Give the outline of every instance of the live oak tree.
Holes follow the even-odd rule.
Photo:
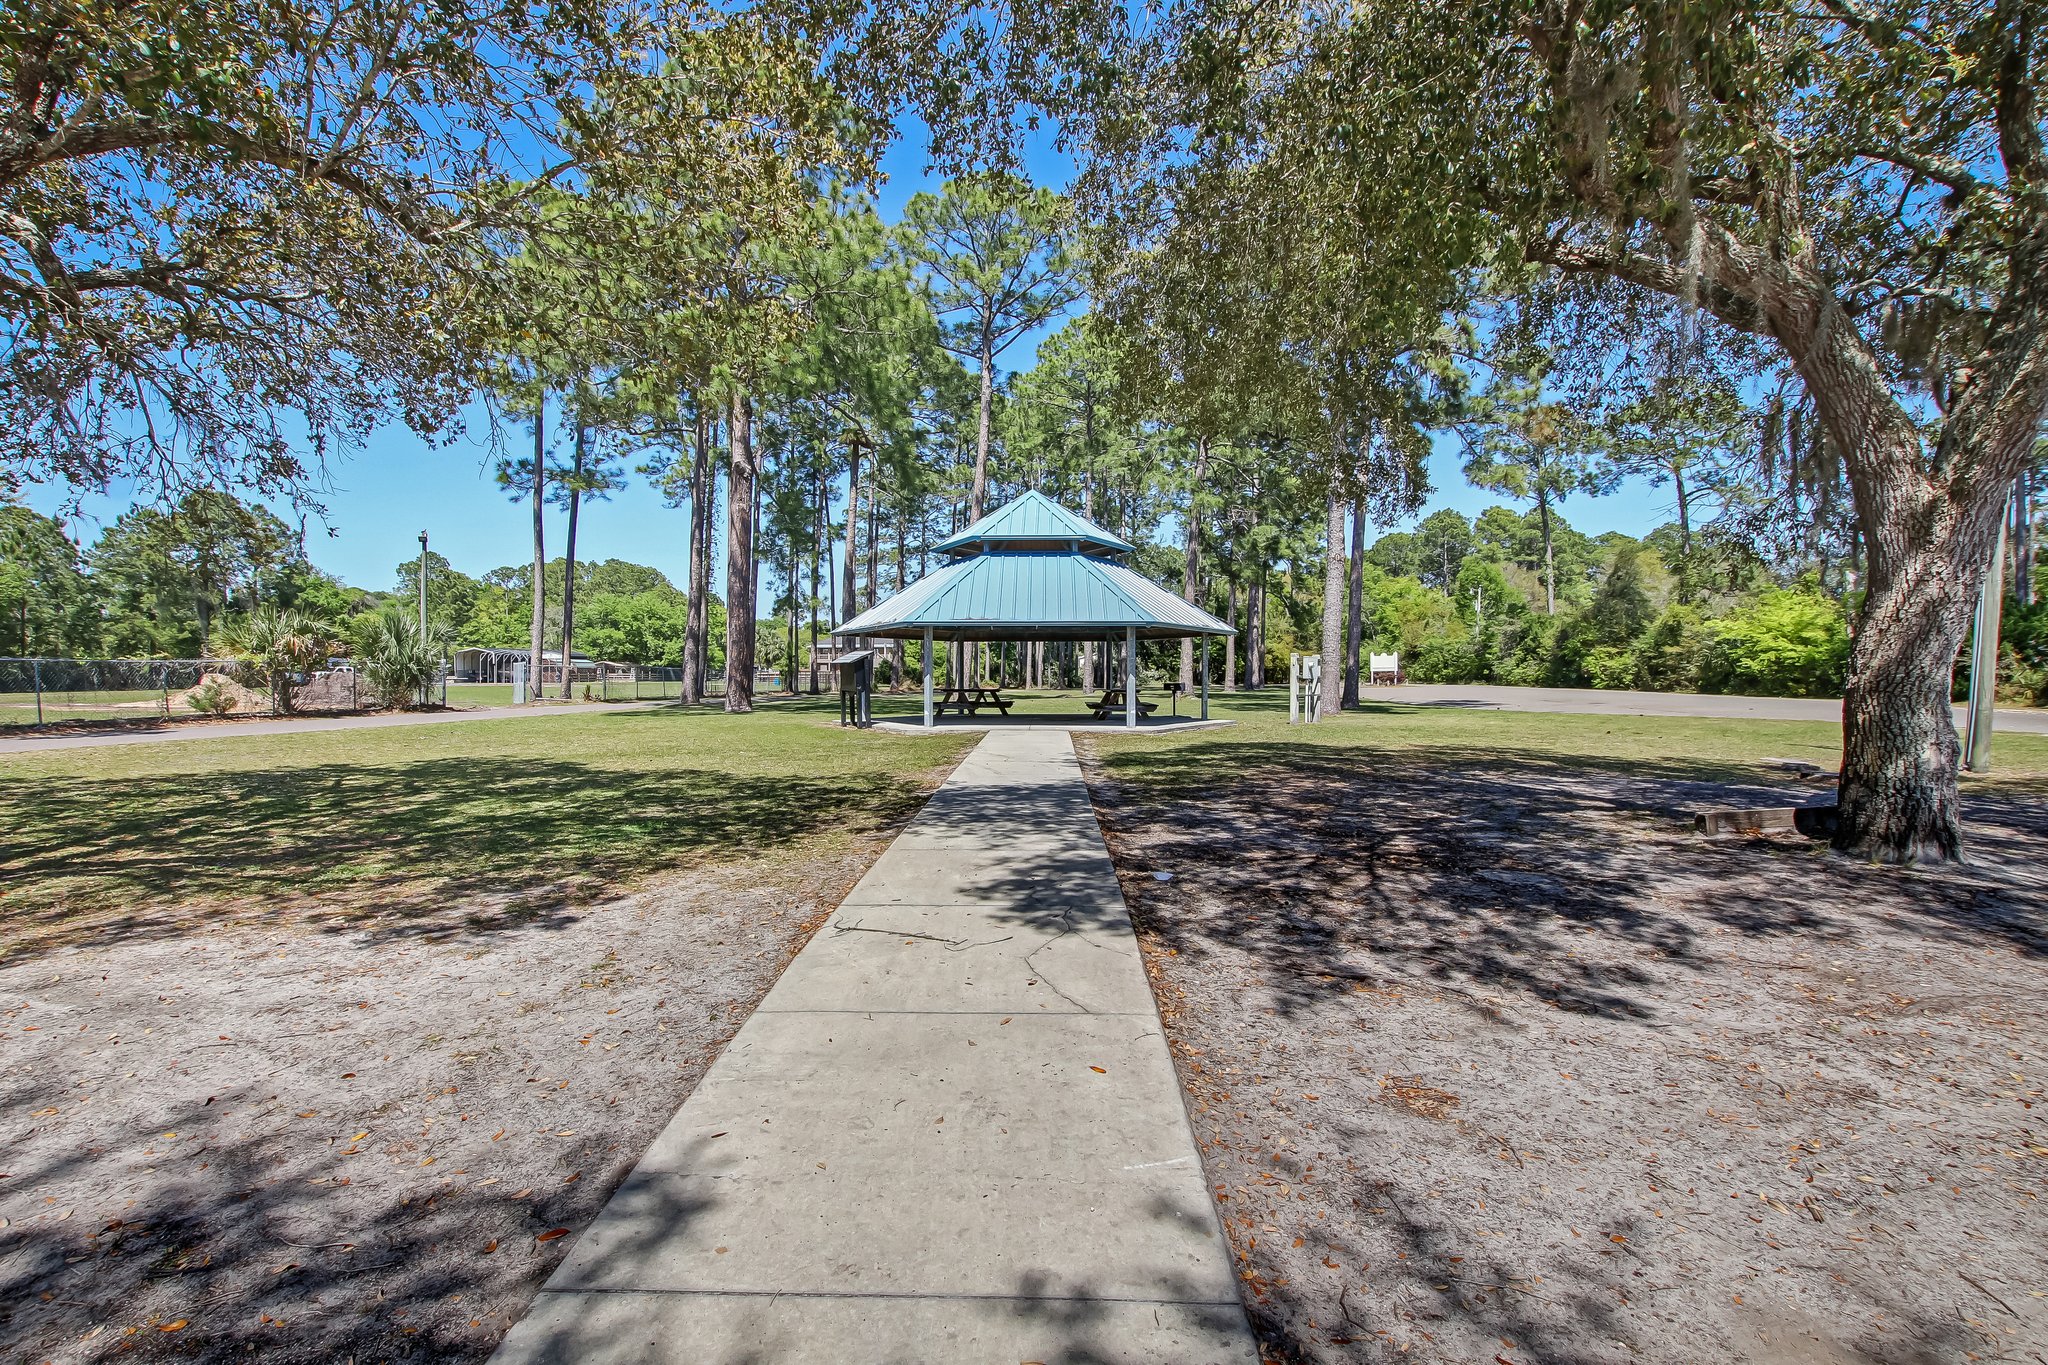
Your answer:
[[[1003,131],[1022,100],[1050,105],[1100,161],[1165,153],[1182,167],[1266,166],[1265,221],[1308,212],[1377,244],[1370,268],[1422,284],[1489,265],[1561,272],[1670,298],[1708,324],[1767,338],[1799,379],[1847,473],[1868,557],[1846,692],[1837,848],[1884,861],[1954,860],[1962,851],[1948,680],[2008,497],[2048,404],[2048,141],[2040,100],[2048,69],[2048,26],[2031,0],[1794,0],[1768,7],[1740,0],[1516,0],[1484,7],[1433,0],[1318,6],[1188,0],[1137,15],[1101,0],[1059,6],[948,8],[910,20],[867,14],[878,41],[862,72],[878,85],[896,56],[897,88],[925,102],[940,130],[970,133],[972,116]],[[901,61],[915,29],[951,43],[926,76]]]
[[[551,178],[572,164],[556,131],[575,116],[571,87],[593,88],[623,76],[647,23],[608,3],[361,6],[255,0],[104,5],[28,0],[10,7],[0,61],[0,393],[8,466],[30,476],[97,488],[125,476],[155,488],[238,481],[266,489],[302,487],[312,469],[290,428],[303,421],[313,461],[395,413],[424,432],[450,418],[464,382],[443,302],[459,292],[464,257],[489,227],[474,192],[518,170]]]
[[[0,58],[0,413],[0,479],[54,480],[85,488],[133,477],[148,492],[237,483],[306,495],[329,453],[395,416],[426,434],[449,425],[492,352],[498,264],[529,242],[549,191],[682,207],[670,220],[692,222],[697,206],[742,207],[756,219],[790,211],[790,197],[763,188],[826,165],[847,172],[836,153],[866,137],[822,84],[812,47],[715,8],[624,0],[365,6],[310,0],[146,0],[113,6],[27,0],[9,8]]]
[[[1390,269],[1461,270],[1488,252],[1673,298],[1708,322],[1773,340],[1800,381],[1843,462],[1869,551],[1843,712],[1840,848],[1891,861],[1951,860],[1962,852],[1948,681],[2008,493],[2048,402],[2048,160],[2039,97],[2048,67],[2048,26],[2024,0],[1793,0],[1787,5],[1432,1],[1319,10],[1251,10],[1230,2],[1179,7],[1169,23],[1172,81],[1154,104],[1177,99],[1198,159],[1256,144],[1265,156],[1344,189],[1347,221],[1371,223]]]

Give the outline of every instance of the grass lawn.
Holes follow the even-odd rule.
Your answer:
[[[746,718],[707,709],[595,710],[587,715],[142,744],[0,757],[0,890],[8,915],[6,956],[104,933],[175,932],[225,912],[391,931],[454,934],[516,920],[525,909],[602,892],[635,875],[729,858],[800,859],[906,820],[942,766],[971,746],[972,736],[903,737],[839,730],[831,701],[779,704]]]
[[[11,1359],[483,1360],[571,1243],[561,1230],[585,1227],[797,949],[973,737],[911,738],[840,730],[809,702],[754,714],[599,709],[560,717],[151,743],[0,758],[0,898],[7,924],[0,968],[0,1080],[11,1100],[0,1120],[0,1331]]]
[[[1685,813],[1705,805],[1793,804],[1828,794],[1756,765],[1767,756],[1834,764],[1834,725],[1523,714],[1391,706],[1288,730],[1283,697],[1226,701],[1238,727],[1169,737],[1085,737],[1083,757],[1139,933],[1250,1311],[1272,1361],[1895,1361],[2031,1359],[2048,1350],[2048,1253],[2039,1234],[2048,1131],[2040,1119],[2048,1012],[2048,740],[2001,736],[1994,780],[1965,779],[1966,824],[1979,867],[1923,872],[1861,866],[1795,836],[1710,841],[1691,834]]]

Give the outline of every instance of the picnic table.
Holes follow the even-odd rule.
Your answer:
[[[935,717],[942,717],[950,706],[958,716],[976,715],[984,708],[996,709],[1007,716],[1012,700],[1003,697],[999,688],[982,686],[950,686],[943,689],[936,701],[934,712]]]
[[[1086,703],[1097,720],[1105,720],[1126,715],[1126,709],[1123,689],[1106,689],[1100,698]],[[1141,717],[1150,715],[1156,708],[1156,704],[1139,700],[1137,710]]]

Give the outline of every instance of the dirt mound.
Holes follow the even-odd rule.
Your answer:
[[[305,683],[293,689],[292,699],[295,710],[346,711],[369,705],[372,699],[368,689],[362,685],[356,673],[342,671],[316,673]]]
[[[191,688],[169,694],[169,708],[172,714],[209,709],[194,703],[209,686],[215,684],[235,702],[228,714],[252,714],[269,710],[271,704],[267,693],[246,687],[230,675],[209,672],[202,675],[199,683]]]

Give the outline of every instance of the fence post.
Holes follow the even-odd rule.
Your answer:
[[[44,724],[40,662],[40,658],[31,659],[35,695],[37,720],[36,724],[40,729]]]

